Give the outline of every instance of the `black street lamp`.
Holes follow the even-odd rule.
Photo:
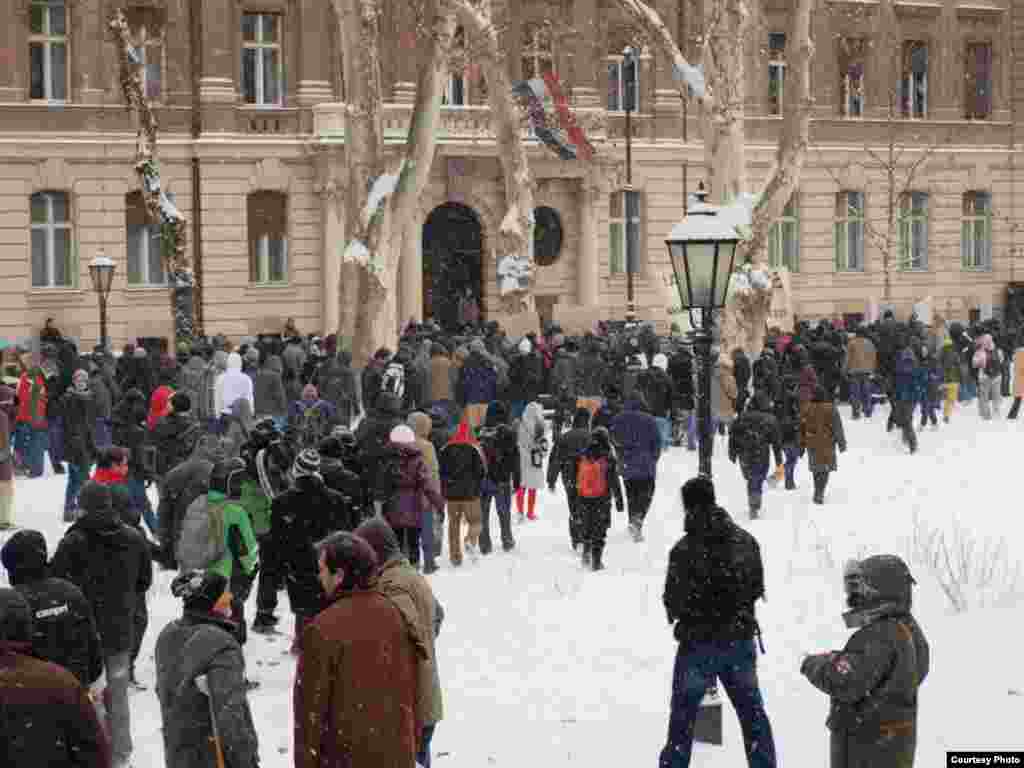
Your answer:
[[[100,345],[105,351],[109,351],[109,341],[107,329],[107,301],[116,267],[116,263],[104,254],[102,247],[97,254],[88,265],[92,286],[98,297],[100,316]]]
[[[700,365],[699,376],[698,424],[699,444],[699,474],[711,479],[712,438],[710,398],[712,362],[711,358],[713,317],[715,311],[724,308],[733,267],[736,246],[740,239],[734,217],[721,215],[721,209],[706,202],[707,195],[702,181],[698,186],[697,203],[689,207],[686,217],[674,226],[666,242],[668,247],[681,306],[689,312],[691,325],[696,329],[690,332]],[[694,321],[693,310],[699,310],[699,322]]]
[[[626,153],[626,183],[623,196],[626,238],[627,305],[626,320],[629,325],[636,322],[634,271],[638,255],[636,251],[639,244],[637,238],[630,236],[630,223],[634,216],[638,216],[638,201],[632,185],[631,114],[636,105],[637,89],[637,50],[631,44],[623,49],[622,75],[624,84],[623,103],[625,115]]]

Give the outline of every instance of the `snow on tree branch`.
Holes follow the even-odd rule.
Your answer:
[[[144,94],[141,70],[141,58],[132,44],[130,30],[122,9],[117,9],[108,24],[118,49],[120,84],[129,110],[134,111],[139,123],[137,138],[135,170],[139,176],[143,199],[148,220],[159,225],[163,259],[171,287],[170,301],[175,324],[175,333],[177,341],[190,340],[195,332],[191,303],[191,290],[194,285],[193,267],[186,252],[187,235],[185,218],[169,199],[162,187],[157,155],[158,123]]]

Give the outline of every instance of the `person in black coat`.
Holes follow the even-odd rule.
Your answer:
[[[585,408],[578,408],[573,417],[571,429],[558,437],[548,461],[547,480],[549,491],[554,492],[558,478],[560,477],[566,492],[569,511],[569,530],[572,547],[579,553],[583,543],[583,521],[576,489],[576,457],[591,444],[591,412]]]
[[[732,351],[732,356],[734,367],[733,371],[737,389],[736,404],[736,409],[737,415],[742,414],[746,404],[750,395],[749,388],[752,372],[750,360],[743,349],[738,348]]]
[[[68,463],[67,481],[65,497],[65,522],[72,522],[78,508],[78,493],[88,478],[96,453],[95,437],[96,419],[96,410],[93,396],[89,388],[89,375],[85,370],[79,369],[72,376],[73,386],[61,397],[61,410],[63,418],[63,460]]]
[[[582,523],[582,564],[596,571],[602,570],[604,566],[602,558],[608,529],[611,523],[611,501],[614,496],[616,511],[623,513],[624,505],[617,459],[608,430],[603,427],[597,427],[592,432],[589,446],[577,456],[573,473],[579,478],[581,465],[587,462],[596,462],[603,467],[604,494],[588,495],[585,488],[577,487],[578,501]]]
[[[64,534],[51,563],[51,575],[69,580],[82,590],[93,609],[103,648],[108,693],[110,700],[108,711],[115,764],[129,762],[132,751],[128,695],[130,656],[134,643],[136,602],[151,586],[152,573],[150,553],[145,540],[137,531],[123,524],[114,514],[110,489],[91,481],[80,490],[79,499],[84,515]]]
[[[351,470],[345,463],[346,449],[339,437],[333,435],[321,440],[317,448],[321,461],[320,473],[327,488],[340,494],[342,507],[337,514],[341,530],[352,531],[361,523],[365,507],[361,477]]]
[[[202,430],[191,414],[191,400],[188,395],[182,392],[177,392],[170,399],[171,412],[159,420],[152,431],[150,441],[156,452],[156,474],[160,478],[187,458],[192,452]]]
[[[391,430],[401,423],[401,399],[391,393],[381,392],[377,397],[374,410],[360,422],[355,434],[357,449],[360,462],[367,470],[363,474],[364,491],[366,498],[375,503],[386,504],[397,490],[387,470],[388,464],[386,460],[391,455],[390,438]]]
[[[136,674],[136,663],[141,650],[143,639],[149,624],[149,617],[146,593],[138,595],[133,618],[134,632],[129,671],[130,684],[138,690],[144,690],[144,686],[139,683]],[[112,507],[122,523],[131,527],[144,537],[141,516],[138,509],[133,505],[130,493],[126,485],[114,484],[109,486],[111,493]],[[153,550],[158,550],[158,546],[146,540],[153,555]]]
[[[747,483],[748,499],[751,518],[755,519],[761,511],[763,486],[772,466],[770,452],[774,452],[776,465],[783,464],[781,433],[777,422],[771,411],[771,405],[766,392],[758,392],[748,408],[733,423],[730,430],[729,447],[729,460],[734,463],[739,459],[742,472]]]
[[[717,506],[712,480],[699,476],[686,482],[681,491],[685,515],[684,535],[670,551],[663,600],[669,624],[674,626],[674,635],[679,644],[674,667],[668,740],[660,756],[659,766],[689,765],[696,718],[706,690],[714,687],[716,677],[721,680],[740,720],[749,765],[776,766],[773,735],[760,692],[756,670],[755,635],[760,635],[753,604],[764,596],[763,566],[759,546],[754,537],[733,522],[726,511]]]
[[[36,658],[57,664],[72,672],[83,686],[90,687],[103,672],[103,658],[98,634],[91,607],[81,590],[69,581],[47,576],[47,548],[43,534],[35,530],[20,530],[11,536],[0,551],[0,560],[8,573],[11,585],[28,601],[33,618],[32,655]]]
[[[127,449],[129,453],[128,474],[126,479],[133,505],[144,518],[151,531],[156,535],[158,525],[145,490],[146,475],[145,471],[144,448],[148,434],[145,424],[148,413],[148,409],[142,393],[135,388],[127,391],[121,401],[117,403],[113,411],[113,444]]]
[[[378,397],[380,393],[382,377],[385,369],[392,356],[390,350],[381,347],[374,355],[362,373],[360,382],[363,407],[364,413],[370,414],[377,406]]]
[[[165,475],[161,486],[157,520],[157,537],[162,553],[161,565],[170,569],[177,568],[174,555],[184,517],[189,505],[197,498],[209,492],[209,482],[214,466],[225,459],[225,451],[221,440],[211,434],[200,439],[191,457],[177,465]]]
[[[288,592],[289,602],[296,621],[295,638],[301,638],[304,625],[322,609],[325,596],[319,580],[319,574],[314,545],[335,531],[342,530],[347,521],[344,518],[345,505],[341,495],[327,487],[320,472],[321,462],[319,454],[311,449],[302,452],[296,459],[292,469],[294,486],[273,500],[271,508],[271,528],[270,535],[274,549],[274,562],[281,570],[280,574]]]
[[[498,519],[503,550],[510,551],[515,545],[511,524],[511,509],[512,489],[521,486],[521,466],[516,426],[509,424],[509,407],[504,401],[495,401],[489,408],[485,418],[485,424],[477,433],[487,464],[487,471],[481,487],[481,531],[479,540],[481,554],[489,554],[493,548],[490,530],[490,510],[493,497]]]

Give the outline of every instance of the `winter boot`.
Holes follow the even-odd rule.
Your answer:
[[[591,566],[592,560],[591,548],[589,544],[585,543],[583,545],[581,559],[582,565],[586,568]]]
[[[823,505],[824,485],[823,479],[827,476],[822,473],[816,473],[813,475],[814,485],[813,503]]]
[[[643,541],[643,537],[640,523],[634,520],[629,522],[629,532],[631,537],[634,542],[639,542]]]
[[[750,516],[751,520],[759,519],[762,503],[762,496],[759,494],[751,494],[749,498],[749,502]]]
[[[792,478],[786,478],[785,483],[785,490],[796,490],[797,486]]]
[[[604,565],[602,561],[603,550],[603,546],[595,546],[592,551],[592,570],[596,572],[604,569]]]

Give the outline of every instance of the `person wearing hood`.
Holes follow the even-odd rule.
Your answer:
[[[728,451],[730,461],[734,463],[739,459],[742,472],[747,484],[748,500],[751,519],[756,519],[761,511],[763,486],[772,465],[770,452],[774,452],[776,465],[783,465],[781,433],[766,392],[757,392],[745,411],[741,413],[731,427]]]
[[[72,522],[77,514],[79,490],[89,478],[89,474],[96,455],[95,433],[96,421],[96,412],[94,400],[89,385],[89,375],[85,370],[79,369],[72,375],[73,386],[61,397],[63,416],[63,456],[68,465],[64,512],[64,522]]]
[[[193,415],[198,418],[202,416],[200,412],[203,392],[203,379],[206,366],[206,362],[200,353],[198,348],[194,348],[189,356],[187,361],[180,371],[177,382],[176,391],[182,391],[189,395],[193,408]]]
[[[498,398],[498,372],[487,352],[482,340],[474,339],[470,344],[469,355],[461,366],[456,393],[457,400],[464,408],[464,416],[468,417],[473,428],[480,426],[484,421],[488,404]]]
[[[917,730],[918,691],[930,670],[930,648],[922,630],[912,614],[912,586],[916,583],[904,561],[896,555],[877,555],[848,562],[843,572],[848,611],[842,615],[846,626],[855,631],[842,650],[804,656],[800,671],[813,686],[830,697],[831,704],[826,726],[830,732],[830,768],[907,768],[914,764]]]
[[[462,520],[468,524],[468,532],[465,541],[466,552],[475,560],[478,551],[481,528],[481,502],[482,486],[486,473],[487,467],[483,452],[473,433],[468,417],[464,415],[455,434],[440,452],[439,458],[442,494],[448,505],[449,535],[449,553],[452,564],[458,566],[462,561]]]
[[[657,421],[647,410],[647,404],[639,389],[625,404],[625,410],[613,419],[610,432],[615,444],[620,450],[622,466],[621,474],[625,484],[628,503],[629,527],[633,541],[643,541],[642,528],[653,499],[658,463],[663,445],[661,433]]]
[[[527,504],[527,517],[531,520],[537,520],[535,509],[538,490],[544,487],[544,460],[549,448],[542,405],[533,400],[526,407],[518,423],[517,437],[520,457],[520,484],[515,491],[516,508],[519,522],[523,522],[524,506],[524,497]]]
[[[603,427],[596,427],[590,437],[590,442],[586,449],[577,455],[574,464],[575,481],[581,525],[582,549],[581,557],[582,565],[597,571],[604,569],[603,554],[608,529],[611,523],[611,501],[614,496],[616,510],[621,514],[623,510],[623,498],[619,480],[618,460],[613,449],[609,432]]]
[[[518,354],[514,356],[510,364],[508,398],[511,402],[513,420],[520,419],[527,404],[535,401],[544,389],[545,377],[544,361],[542,357],[535,349],[529,338],[524,337],[518,344]]]
[[[350,459],[354,446],[354,438],[350,431],[346,434],[342,433],[333,433],[319,443],[317,449],[321,459],[321,467],[320,472],[326,486],[340,494],[342,507],[335,514],[339,530],[353,530],[363,519],[365,507],[361,478],[351,467]]]
[[[824,495],[830,473],[837,470],[836,449],[841,453],[845,453],[847,446],[840,411],[829,397],[824,387],[819,385],[816,389],[813,400],[804,406],[801,413],[800,436],[801,455],[806,449],[808,453],[808,466],[814,481],[813,503],[824,504]]]
[[[413,766],[424,726],[417,706],[421,664],[428,662],[431,654],[418,622],[410,625],[393,601],[374,587],[379,562],[373,549],[364,539],[347,532],[337,532],[318,544],[317,554],[321,587],[328,598],[328,605],[308,624],[302,636],[294,690],[294,742],[295,768],[332,768],[336,766]],[[383,653],[389,663],[379,663]]]
[[[255,379],[254,386],[254,411],[256,418],[268,417],[273,418],[278,427],[283,429],[286,423],[288,414],[288,403],[283,381],[283,362],[279,356],[274,355],[266,358]]]
[[[11,585],[27,600],[34,620],[31,641],[31,653],[35,658],[57,664],[72,672],[83,686],[88,687],[98,680],[103,670],[103,658],[98,634],[91,606],[80,589],[69,581],[47,575],[47,544],[41,532],[24,528],[13,534],[0,551],[0,561],[8,573]]]
[[[160,632],[154,649],[166,768],[196,768],[214,765],[214,738],[222,751],[225,766],[259,766],[258,737],[248,702],[244,655],[236,639],[237,629],[231,619],[232,596],[226,577],[216,572],[189,571],[178,575],[171,584],[171,594],[182,600],[182,616],[166,625]]]
[[[436,509],[431,505],[424,505],[420,528],[420,545],[423,555],[424,573],[429,574],[436,572],[437,568],[436,559],[441,553],[441,534],[444,517],[444,508]],[[441,488],[440,466],[436,450],[430,439],[433,426],[432,419],[428,414],[416,411],[409,415],[406,423],[413,431],[416,437],[415,442],[421,453],[429,471],[431,481],[439,492]]]
[[[191,407],[190,399],[186,393],[175,393],[170,400],[168,413],[157,423],[150,436],[150,442],[156,452],[155,472],[159,484],[164,475],[188,457],[192,452],[202,430],[190,415]]]
[[[390,443],[390,432],[401,423],[401,400],[396,395],[380,391],[375,402],[375,406],[359,424],[355,433],[358,457],[365,470],[362,475],[365,486],[365,498],[374,505],[376,511],[381,512],[383,506],[391,501],[396,492],[397,470],[393,448]]]
[[[996,417],[1000,417],[1001,403],[1001,382],[1003,367],[1003,352],[996,347],[992,336],[987,333],[980,336],[976,341],[976,350],[972,359],[972,367],[977,384],[977,393],[979,414],[983,420],[991,420],[993,411]]]
[[[94,363],[90,365],[89,382],[89,388],[93,395],[96,421],[94,429],[95,442],[98,449],[112,446],[112,417],[113,395],[106,378],[98,364]]]
[[[32,656],[34,624],[31,606],[15,589],[2,588],[0,592],[0,698],[4,719],[4,739],[0,747],[0,760],[4,765],[88,768],[107,768],[111,765],[108,744],[86,687],[69,670]]]
[[[305,624],[321,610],[325,598],[318,580],[316,564],[313,553],[315,544],[334,531],[347,527],[353,521],[344,519],[345,504],[340,494],[327,487],[320,472],[321,458],[317,450],[307,449],[300,453],[292,466],[293,486],[272,501],[270,538],[274,551],[273,561],[280,570],[279,576],[286,587],[292,612],[295,617],[295,642],[292,649],[297,649]]]
[[[170,403],[170,399],[174,394],[174,390],[170,385],[165,383],[160,385],[153,393],[150,399],[150,405],[147,420],[147,428],[151,431],[154,429],[159,421],[171,412]]]
[[[576,485],[576,459],[591,443],[591,412],[585,408],[577,408],[573,417],[571,428],[557,437],[548,462],[547,475],[547,484],[549,492],[554,493],[557,481],[560,476],[566,493],[569,515],[569,530],[571,545],[577,553],[581,552],[584,539],[583,534],[583,520]]]
[[[919,397],[917,386],[918,379],[915,375],[916,363],[912,350],[906,348],[897,353],[892,376],[893,401],[891,407],[888,429],[898,425],[901,429],[903,441],[912,454],[916,452],[918,443],[913,424],[913,408]]]
[[[364,412],[369,413],[376,407],[378,397],[381,392],[381,384],[384,371],[393,355],[388,348],[380,348],[374,354],[361,374],[361,390]]]
[[[760,632],[755,613],[755,602],[764,598],[764,571],[759,544],[750,533],[735,524],[726,511],[717,505],[712,480],[698,476],[687,481],[681,488],[685,534],[670,551],[663,597],[667,618],[678,644],[674,666],[668,738],[659,758],[659,768],[686,768],[690,765],[695,723],[706,690],[714,688],[716,678],[721,681],[740,721],[748,764],[752,768],[776,768],[776,758],[773,734],[759,687],[755,638]]]
[[[396,461],[394,477],[395,488],[390,501],[382,506],[383,516],[395,530],[405,554],[414,566],[419,565],[421,523],[427,509],[433,510],[444,506],[445,498],[433,482],[426,462],[416,443],[415,433],[406,424],[399,424],[390,431],[389,438],[391,456],[386,460],[389,465]],[[442,487],[446,481],[444,451],[439,458]],[[450,505],[449,512],[450,519],[454,519],[455,513]]]
[[[211,433],[220,434],[220,413],[222,409],[222,391],[220,387],[222,374],[226,372],[228,355],[221,350],[212,353],[212,357],[205,366],[200,386],[201,392],[198,408],[198,414],[201,421]]]
[[[217,386],[220,391],[218,416],[225,421],[230,417],[232,407],[236,401],[241,398],[248,400],[251,412],[255,411],[253,380],[242,371],[242,359],[239,354],[234,352],[228,355],[227,369],[218,380]]]
[[[415,626],[424,639],[429,653],[429,658],[420,661],[418,667],[417,718],[422,724],[416,760],[423,768],[431,768],[430,746],[437,725],[443,717],[442,689],[439,678],[435,645],[443,619],[443,610],[426,579],[422,577],[403,555],[394,532],[383,518],[376,517],[364,522],[353,532],[372,547],[377,557],[378,567],[375,589],[392,600],[409,626]]]
[[[320,366],[315,373],[313,381],[324,399],[332,403],[336,411],[339,423],[347,427],[352,423],[358,411],[356,396],[356,386],[355,375],[351,365],[351,353],[345,350],[333,352]]]
[[[143,536],[119,520],[114,512],[109,488],[89,481],[80,489],[79,500],[83,514],[67,531],[58,546],[51,563],[50,572],[53,577],[67,580],[81,589],[92,608],[101,640],[106,678],[107,715],[112,741],[114,768],[126,768],[133,750],[128,699],[130,657],[134,642],[136,601],[149,590],[152,582],[152,568],[149,548]]]

